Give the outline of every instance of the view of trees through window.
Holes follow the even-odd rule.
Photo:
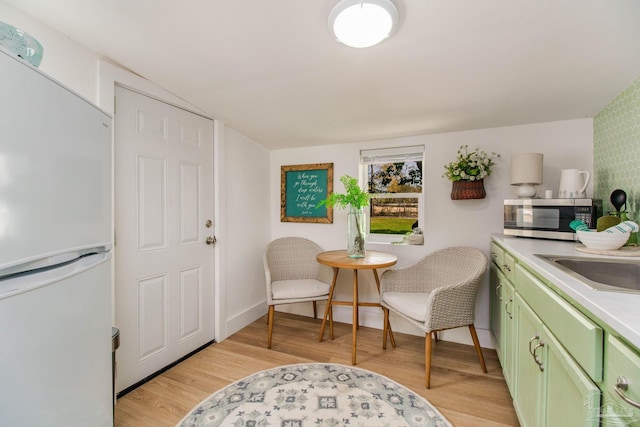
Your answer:
[[[370,210],[370,233],[379,234],[405,234],[418,226],[419,208],[419,198],[422,192],[422,161],[408,161],[404,162],[376,163],[368,164],[368,190],[371,195]]]

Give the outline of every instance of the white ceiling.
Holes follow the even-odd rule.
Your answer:
[[[162,86],[267,147],[280,148],[334,143],[588,117],[592,117],[640,75],[640,0],[395,0],[400,14],[400,27],[393,37],[370,49],[352,49],[338,43],[328,34],[327,17],[336,0],[4,0],[95,51]]]

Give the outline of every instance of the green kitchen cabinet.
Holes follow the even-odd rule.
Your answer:
[[[504,254],[504,250],[499,246],[491,241],[490,250],[491,259],[489,283],[490,289],[490,328],[493,338],[493,340],[499,360],[504,366],[503,349],[503,338],[502,334],[504,290],[504,286],[505,278],[502,269]]]
[[[603,394],[603,401],[601,407],[601,419],[603,427],[623,426],[640,427],[640,354],[614,335],[608,334],[605,344],[605,359],[604,378],[602,386]]]
[[[513,383],[513,362],[515,353],[513,340],[514,332],[514,326],[513,305],[515,293],[513,285],[504,273],[510,273],[514,271],[515,259],[494,244],[491,248],[492,263],[490,269],[490,328],[493,336],[497,354],[503,369],[505,380],[511,391]]]
[[[490,250],[491,260],[499,269],[505,275],[507,279],[513,282],[515,275],[515,267],[516,261],[514,257],[497,244],[494,242],[490,242]]]
[[[503,326],[502,323],[504,292],[504,275],[500,272],[498,267],[492,263],[490,266],[490,277],[489,281],[490,291],[490,331],[491,331],[497,355],[501,363],[504,364],[502,330]]]
[[[515,361],[515,390],[514,405],[522,426],[533,427],[592,427],[599,426],[600,390],[568,353],[520,295],[516,294],[515,310],[517,329],[517,357]]]
[[[490,272],[490,288],[491,292],[490,305],[490,326],[494,339],[497,354],[503,369],[503,373],[506,382],[510,389],[512,388],[513,368],[513,360],[515,355],[513,338],[514,334],[514,326],[515,322],[513,314],[514,298],[515,291],[513,286],[496,266],[491,265]]]
[[[550,332],[544,328],[546,331],[544,335],[546,340],[547,354],[546,378],[547,376],[545,407],[546,405],[545,421],[544,425],[550,427],[582,427],[599,426],[599,407],[601,396],[599,389]]]
[[[542,322],[523,301],[520,296],[516,294],[515,305],[515,322],[517,326],[516,333],[515,383],[514,398],[514,406],[522,427],[542,427],[543,411],[542,403],[544,400],[544,374],[541,368],[545,363],[544,340],[541,336],[542,328]]]
[[[515,330],[516,320],[514,315],[515,297],[515,290],[513,285],[507,279],[503,283],[503,288],[502,335],[502,340],[504,349],[503,354],[503,374],[510,390],[513,390],[514,384],[514,376],[516,349],[515,346]]]
[[[493,241],[491,242],[490,243],[490,257],[492,262],[500,269],[502,269],[503,264],[504,254],[505,252],[503,248]]]
[[[517,415],[522,426],[535,427],[595,426],[607,425],[600,411],[620,404],[616,394],[603,394],[604,346],[604,329],[546,284],[526,263],[515,257],[500,245],[492,240],[490,249],[492,262],[490,276],[490,324],[504,376],[512,396]],[[619,358],[619,346],[610,345],[610,360],[616,362]],[[635,391],[630,390],[627,395],[636,397]],[[628,372],[637,372],[629,367]],[[640,385],[640,377],[635,384]]]
[[[515,279],[514,283],[517,293],[537,315],[562,345],[569,354],[594,382],[602,381],[603,359],[603,329],[592,321],[552,290],[523,265],[516,265]]]

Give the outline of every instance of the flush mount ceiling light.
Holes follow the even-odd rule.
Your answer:
[[[341,0],[332,10],[329,15],[329,26],[338,41],[348,46],[358,48],[366,48],[374,45],[389,37],[397,24],[398,14],[396,7],[391,0]]]

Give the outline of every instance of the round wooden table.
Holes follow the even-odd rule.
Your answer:
[[[317,255],[317,261],[321,264],[332,267],[334,272],[327,303],[320,332],[319,341],[323,340],[328,314],[333,305],[352,305],[353,309],[352,338],[352,364],[356,365],[356,351],[358,320],[358,306],[372,306],[381,307],[379,303],[363,302],[358,302],[358,270],[372,270],[379,293],[380,291],[380,283],[377,269],[388,267],[395,265],[397,261],[397,256],[383,252],[366,250],[364,258],[350,258],[345,250],[335,250],[321,253]],[[334,301],[333,298],[338,273],[341,268],[349,269],[353,269],[353,301]],[[389,335],[393,346],[395,346],[395,341],[389,324]],[[333,339],[333,331],[330,327],[330,339]]]

